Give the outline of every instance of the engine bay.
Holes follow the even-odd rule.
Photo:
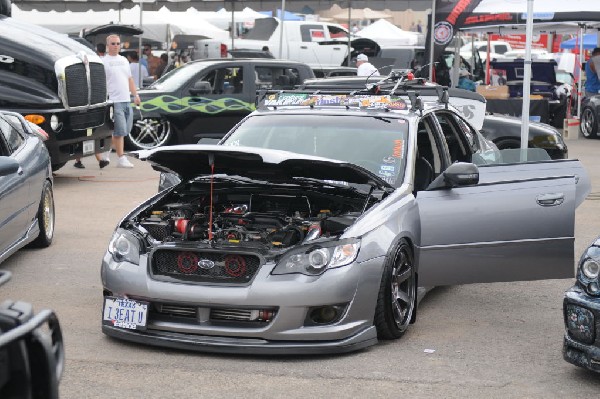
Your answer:
[[[351,190],[328,189],[320,190],[309,189],[305,190],[271,187],[257,187],[253,189],[225,188],[221,187],[211,193],[205,186],[200,191],[197,185],[181,190],[175,190],[140,213],[136,218],[136,224],[145,230],[152,239],[161,243],[174,242],[210,242],[216,244],[247,245],[271,248],[286,248],[323,237],[339,236],[348,227],[370,206],[376,201],[371,195]]]

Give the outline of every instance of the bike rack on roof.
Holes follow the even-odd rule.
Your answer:
[[[336,84],[336,80],[329,82],[325,79],[313,88],[305,85],[299,85],[296,89],[280,90],[260,90],[257,95],[255,104],[257,109],[263,109],[269,107],[278,107],[273,105],[264,105],[267,96],[282,93],[316,95],[339,95],[356,96],[373,95],[408,96],[411,103],[411,111],[423,111],[423,102],[420,96],[421,94],[436,95],[439,103],[444,104],[448,109],[449,99],[448,87],[437,85],[426,85],[426,80],[422,78],[413,79],[411,71],[402,71],[394,70],[390,74],[371,84],[367,84],[363,87],[357,88],[360,80],[354,80]]]

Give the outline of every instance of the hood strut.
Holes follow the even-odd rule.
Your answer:
[[[212,229],[213,221],[213,193],[214,171],[214,154],[210,153],[212,154],[208,154],[208,161],[211,168],[210,185],[210,199],[209,216],[208,231],[208,235],[209,243],[212,243],[213,239]]]

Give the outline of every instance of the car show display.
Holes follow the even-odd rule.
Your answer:
[[[102,262],[103,296],[102,331],[109,336],[145,344],[200,351],[245,353],[300,354],[354,351],[375,344],[378,339],[398,339],[417,318],[417,287],[482,282],[572,277],[574,211],[590,190],[589,178],[577,160],[551,161],[541,149],[526,150],[525,163],[509,153],[497,150],[449,103],[447,90],[432,88],[437,97],[420,97],[412,84],[405,85],[405,75],[394,75],[391,90],[377,85],[361,90],[266,90],[260,93],[257,110],[231,130],[218,145],[181,145],[142,151],[136,155],[160,170],[177,174],[182,182],[157,194],[125,216],[117,227]]]

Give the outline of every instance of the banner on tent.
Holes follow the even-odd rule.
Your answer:
[[[463,26],[464,22],[482,0],[435,0],[435,18],[433,30],[433,36],[434,42],[432,45],[431,40],[427,40],[426,45],[426,51],[427,57],[429,57],[431,46],[433,46],[434,60],[438,59],[448,45],[452,40],[457,30]],[[431,18],[429,18],[428,31],[428,38],[431,37]]]

